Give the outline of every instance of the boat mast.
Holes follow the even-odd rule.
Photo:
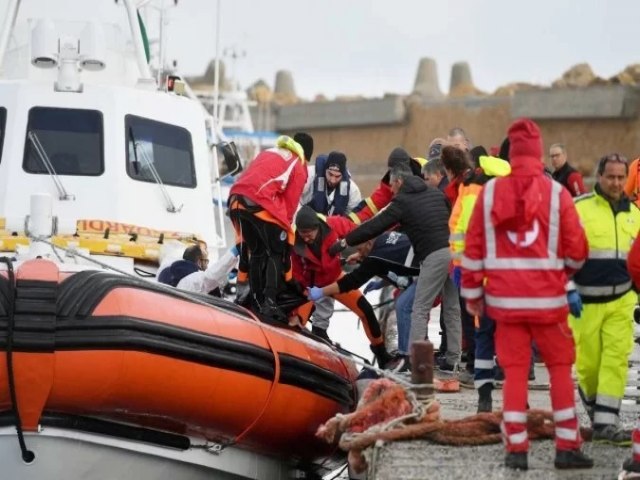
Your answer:
[[[9,0],[4,22],[0,36],[0,72],[1,72],[10,37],[14,27],[21,0]]]
[[[134,5],[132,0],[123,0],[128,16],[137,64],[140,71],[141,78],[147,80],[153,80],[150,68],[146,58],[142,35],[139,22],[136,8]]]

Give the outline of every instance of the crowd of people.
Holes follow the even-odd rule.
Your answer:
[[[206,246],[197,245],[186,250],[183,258],[160,271],[159,281],[203,294],[221,285],[227,272],[237,264],[237,300],[266,322],[302,329],[311,321],[311,332],[321,341],[330,341],[327,331],[336,300],[359,316],[379,367],[399,372],[411,370],[409,355],[412,342],[426,339],[432,306],[441,304],[441,343],[435,367],[478,391],[478,412],[493,411],[492,394],[498,375],[504,375],[502,431],[506,447],[506,467],[528,469],[527,395],[534,357],[540,357],[548,369],[556,440],[556,468],[591,468],[594,462],[582,453],[572,374],[575,368],[579,395],[591,421],[594,442],[633,447],[624,469],[640,473],[640,431],[623,430],[619,416],[633,341],[633,311],[637,302],[636,285],[640,286],[640,243],[636,240],[640,227],[638,159],[630,164],[621,154],[607,154],[598,161],[594,188],[587,193],[581,174],[569,164],[567,146],[556,142],[548,148],[549,169],[539,127],[529,119],[515,120],[499,147],[473,146],[464,129],[456,128],[428,143],[426,158],[415,157],[399,146],[389,153],[380,184],[364,199],[348,168],[347,154],[336,150],[314,157],[314,139],[306,133],[280,137],[275,148],[259,153],[233,185],[229,198],[229,215],[236,231],[236,245],[212,267],[205,264]],[[365,293],[386,283],[399,290],[395,303],[398,332],[398,351],[388,352],[375,310],[359,288],[366,284]],[[345,272],[345,264],[357,267]]]

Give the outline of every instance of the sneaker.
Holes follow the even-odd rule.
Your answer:
[[[458,365],[456,364],[451,364],[447,362],[445,358],[442,358],[438,360],[437,364],[437,368],[440,372],[449,373],[456,373]]]
[[[474,383],[474,377],[473,373],[465,369],[459,374],[458,379],[462,388],[474,389],[475,388]]]
[[[593,430],[592,441],[594,443],[607,444],[615,446],[631,446],[631,431],[624,430],[615,425],[609,424],[607,425],[594,426]]]
[[[560,469],[583,469],[592,468],[595,462],[578,449],[575,450],[556,450],[556,455],[554,461],[555,468]]]
[[[528,456],[527,452],[508,452],[505,458],[505,467],[518,470],[528,470]]]
[[[411,369],[410,360],[409,356],[400,354],[396,356],[401,360],[393,370],[394,373],[406,373],[410,372]]]

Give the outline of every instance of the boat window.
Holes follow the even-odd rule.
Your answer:
[[[4,136],[6,121],[6,109],[2,107],[0,107],[0,160],[2,159],[2,155]]]
[[[104,172],[103,138],[103,120],[101,112],[93,110],[72,109],[43,107],[34,107],[29,112],[27,132],[35,133],[56,174],[63,175],[97,176]],[[48,171],[31,140],[27,136],[25,146],[25,153],[23,163],[24,170],[30,173],[47,175]]]
[[[175,186],[194,188],[197,184],[196,180],[191,137],[190,133],[184,128],[128,114],[125,118],[127,145],[127,174],[136,180],[159,183]]]

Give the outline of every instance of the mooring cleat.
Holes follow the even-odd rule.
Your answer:
[[[593,460],[585,455],[581,450],[578,449],[574,450],[557,450],[554,462],[555,469],[583,469],[592,468],[594,464]]]
[[[508,452],[505,458],[505,466],[508,468],[518,470],[528,470],[528,456],[527,452]]]

